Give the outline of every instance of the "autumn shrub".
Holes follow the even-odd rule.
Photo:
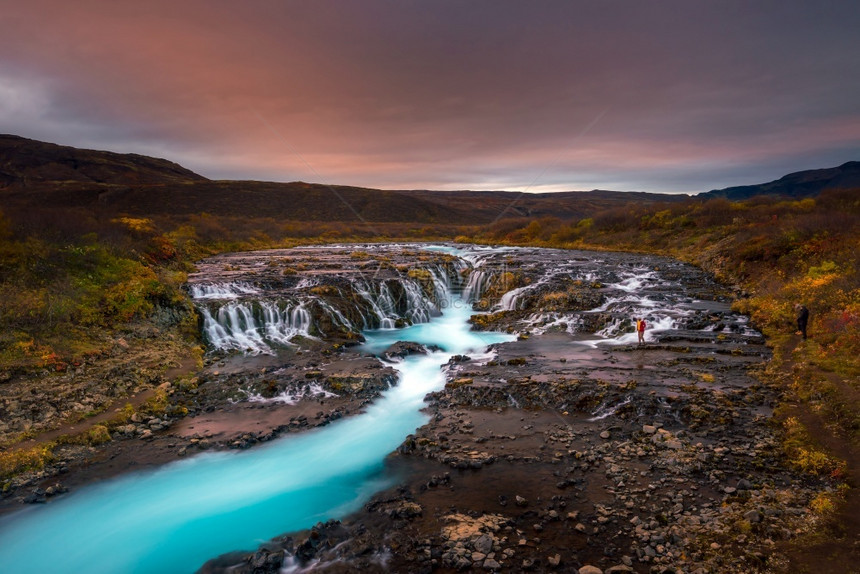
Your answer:
[[[94,446],[106,443],[112,440],[109,430],[105,425],[95,425],[87,432],[86,439],[87,443]]]
[[[164,414],[167,410],[169,403],[169,396],[167,390],[163,387],[159,387],[154,390],[153,395],[140,407],[140,411],[153,416],[159,416]]]
[[[0,479],[8,478],[26,471],[35,470],[40,470],[55,459],[52,450],[51,445],[40,445],[26,449],[12,449],[4,452],[0,452]]]
[[[844,466],[844,462],[828,454],[815,445],[804,425],[796,417],[790,416],[783,420],[783,446],[789,463],[802,472],[820,476],[828,476],[834,473],[838,473]]]

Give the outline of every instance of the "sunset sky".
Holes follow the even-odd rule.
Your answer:
[[[855,0],[816,3],[805,0],[614,0],[570,1],[250,0],[88,1],[0,0],[0,132],[68,145],[165,157],[210,178],[316,182],[396,189],[408,188],[537,191],[604,189],[694,193],[733,185],[765,182],[797,170],[834,166],[860,157],[860,4]]]

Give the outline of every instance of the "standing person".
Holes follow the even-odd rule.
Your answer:
[[[795,304],[795,310],[797,313],[797,327],[799,332],[802,336],[803,341],[807,339],[807,327],[809,316],[809,312],[808,308],[801,304]]]
[[[638,336],[638,340],[639,344],[645,343],[644,335],[646,327],[646,323],[643,317],[642,319],[636,319],[636,329]]]

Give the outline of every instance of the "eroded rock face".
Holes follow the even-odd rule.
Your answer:
[[[384,245],[357,245],[265,251],[219,255],[200,262],[198,272],[189,277],[189,290],[201,311],[203,335],[214,349],[265,353],[298,337],[312,337],[349,344],[362,341],[362,329],[397,328],[428,321],[441,313],[446,304],[449,291],[461,282],[461,272],[468,267],[468,262],[444,253],[420,251],[415,247]]]

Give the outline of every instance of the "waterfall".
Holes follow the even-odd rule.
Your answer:
[[[519,298],[522,293],[530,288],[532,286],[524,286],[509,291],[503,294],[498,305],[501,310],[516,310]]]
[[[304,304],[287,303],[280,307],[278,303],[270,301],[251,302],[247,301],[233,301],[217,308],[214,314],[209,307],[203,305],[200,309],[203,320],[203,332],[207,341],[216,349],[227,350],[238,350],[254,354],[271,354],[269,343],[285,345],[291,344],[291,339],[298,335],[310,336],[311,316]]]
[[[193,284],[190,289],[202,316],[204,336],[211,347],[220,350],[235,350],[253,354],[272,354],[277,346],[291,345],[295,336],[334,335],[331,328],[353,333],[368,329],[392,329],[410,324],[425,323],[438,316],[449,302],[450,294],[461,288],[459,271],[469,265],[465,260],[455,259],[450,262],[430,264],[400,276],[374,279],[352,275],[305,278],[299,280],[267,281],[267,290],[241,282]]]
[[[463,291],[463,297],[466,301],[473,302],[478,301],[481,297],[491,276],[492,275],[479,268],[473,268],[469,276],[469,279]]]
[[[257,288],[247,283],[241,282],[230,282],[226,283],[195,284],[190,286],[190,293],[193,299],[234,299],[246,295],[252,295],[260,293]]]
[[[286,436],[249,450],[203,453],[159,468],[128,474],[78,489],[46,505],[0,519],[0,564],[4,572],[27,573],[64,571],[109,574],[116,572],[182,574],[195,571],[208,559],[230,551],[255,548],[261,542],[287,532],[309,528],[318,521],[341,518],[361,508],[374,492],[393,486],[401,478],[387,471],[384,461],[408,435],[427,422],[425,396],[444,387],[445,377],[441,367],[457,354],[482,354],[490,344],[514,340],[515,335],[471,331],[468,320],[472,312],[466,305],[453,305],[440,317],[403,329],[368,332],[366,350],[379,353],[398,339],[446,349],[409,357],[391,366],[400,372],[399,382],[357,415],[344,418],[312,432]],[[212,337],[245,337],[242,344],[257,344],[267,336],[264,321],[276,325],[280,333],[289,328],[305,328],[312,320],[309,311],[314,304],[323,309],[323,297],[296,302],[233,301],[216,308],[200,307]],[[380,310],[397,299],[387,300],[377,282],[374,300]],[[289,403],[297,399],[297,393],[266,399],[254,396],[250,400]],[[311,396],[326,396],[324,390],[310,382],[303,392]],[[393,282],[387,294],[395,298]],[[285,572],[296,565],[287,560]]]

